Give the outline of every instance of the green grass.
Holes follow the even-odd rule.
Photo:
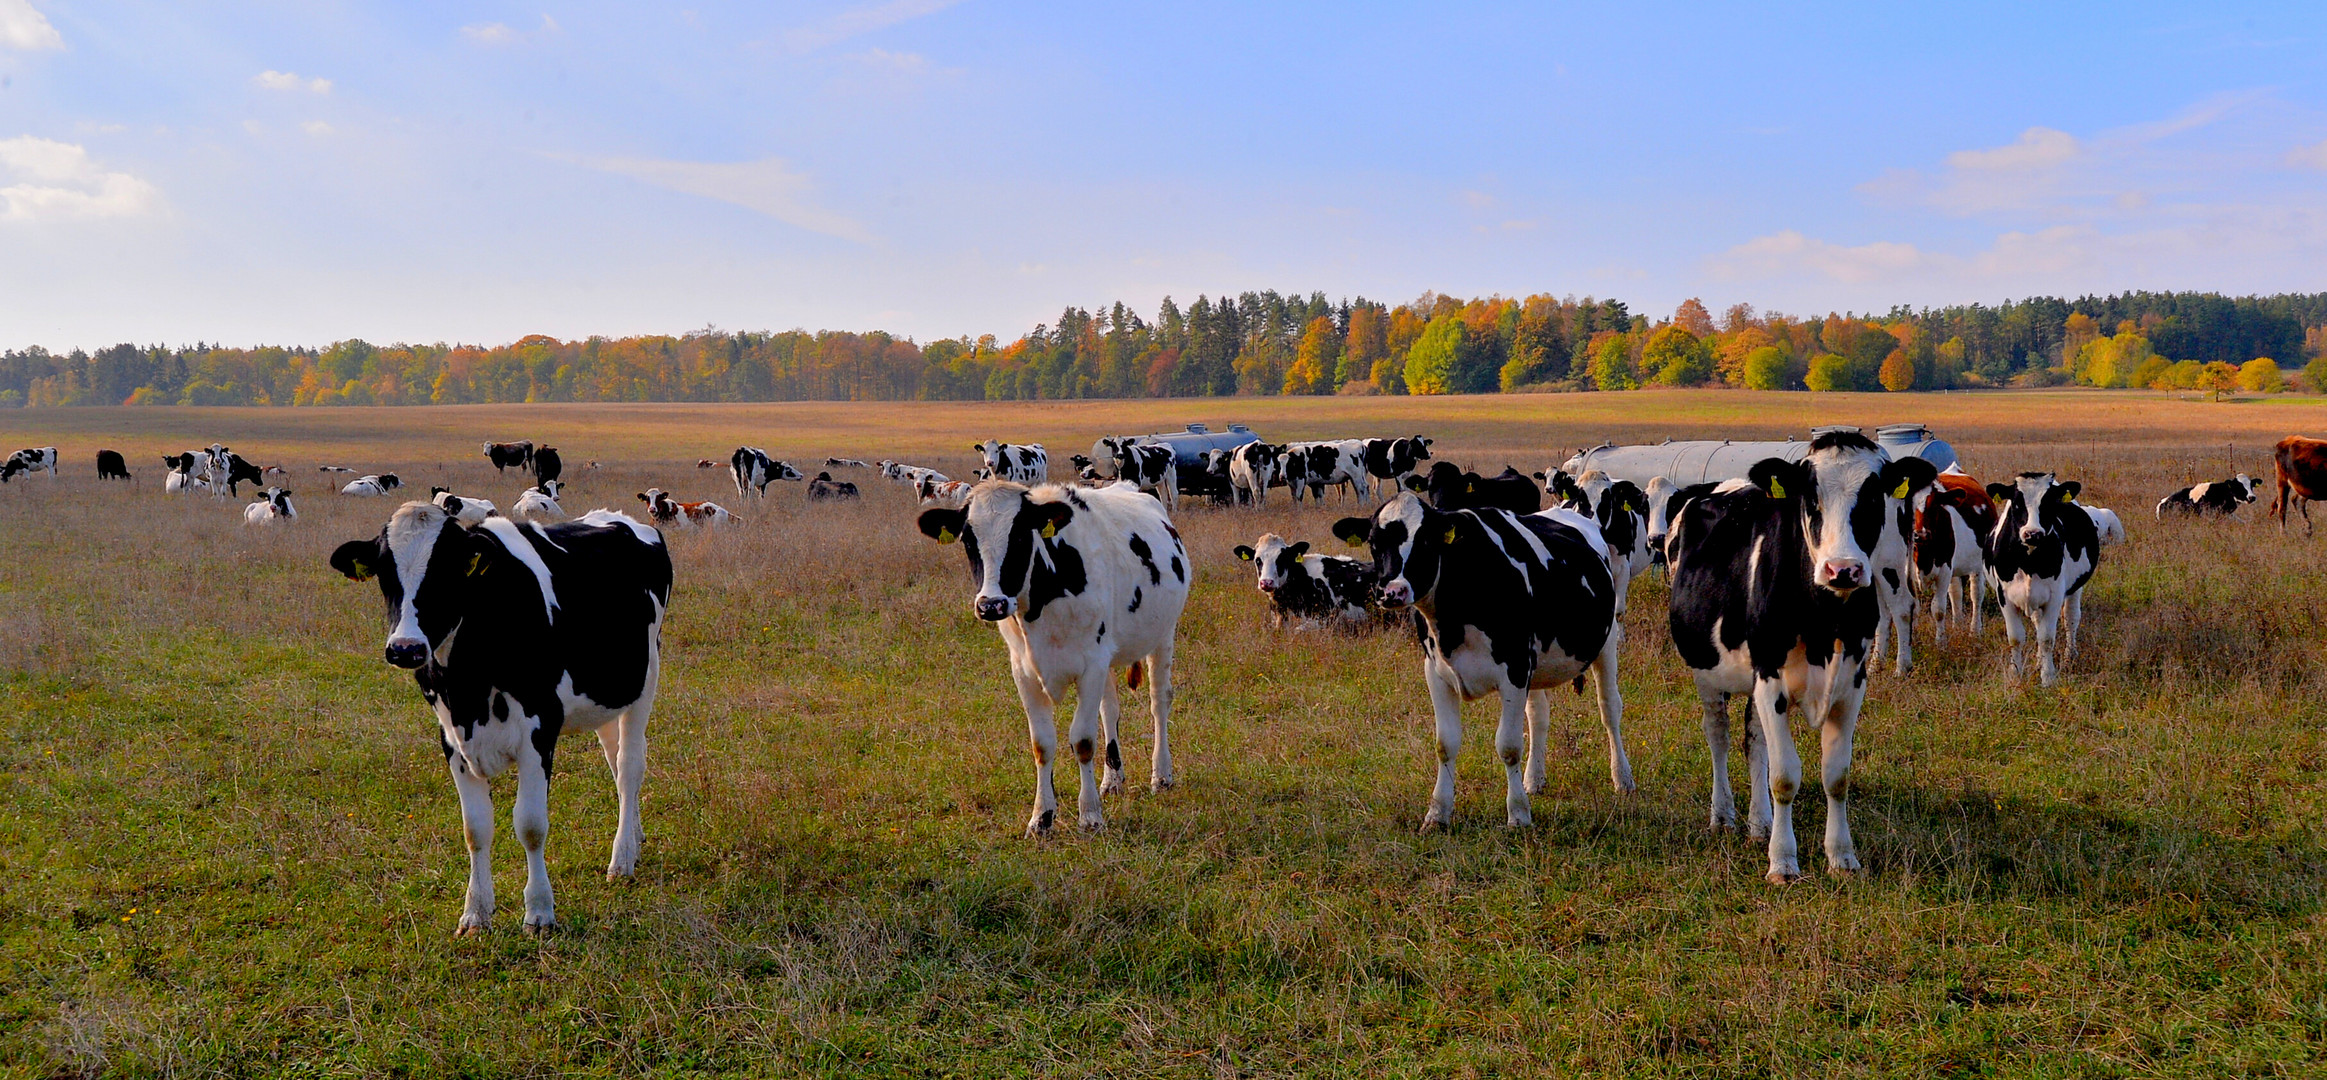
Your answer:
[[[1867,874],[1769,887],[1760,844],[1706,830],[1706,759],[1692,688],[1665,640],[1658,580],[1637,583],[1622,669],[1638,793],[1612,794],[1588,698],[1555,697],[1550,776],[1531,831],[1503,830],[1489,704],[1471,707],[1454,830],[1417,836],[1434,756],[1412,638],[1276,634],[1229,547],[1266,529],[1319,539],[1340,508],[1183,514],[1200,577],[1181,627],[1176,789],[1145,794],[1145,698],[1126,702],[1132,795],[1110,803],[1105,833],[1024,840],[1032,766],[996,635],[970,617],[962,557],[913,533],[903,493],[878,484],[864,507],[804,509],[791,485],[732,533],[672,537],[679,574],[645,791],[646,843],[635,880],[604,881],[613,789],[589,740],[567,742],[552,789],[550,856],[562,928],[538,940],[516,929],[523,861],[503,827],[495,862],[504,905],[490,934],[454,939],[466,864],[433,722],[406,677],[380,663],[378,595],[323,566],[331,545],[376,531],[391,504],[326,496],[312,465],[326,459],[510,499],[472,443],[535,434],[610,467],[578,480],[568,508],[623,504],[650,483],[731,502],[693,461],[748,441],[788,455],[908,456],[963,472],[971,437],[1029,431],[1054,443],[1183,422],[1168,403],[987,407],[859,406],[9,413],[0,439],[65,445],[69,476],[0,491],[0,1073],[11,1075],[1352,1075],[1993,1076],[2319,1075],[2327,1033],[2321,582],[2327,545],[2253,524],[2153,524],[2146,507],[2171,486],[2261,465],[2276,425],[2304,419],[2143,395],[1941,395],[1912,400],[1702,393],[1450,401],[1205,402],[1274,436],[1424,430],[1467,464],[1532,468],[1598,438],[1796,430],[1814,418],[1930,420],[1983,475],[2055,465],[2133,528],[2096,579],[2084,651],[2055,690],[2005,683],[1998,626],[1923,654],[1912,677],[1877,676],[1860,733],[1853,823]],[[159,495],[146,455],[218,437],[290,466],[304,517],[290,530],[244,530],[236,508]],[[139,488],[99,488],[85,461],[98,444],[130,450]],[[1814,872],[1823,807],[1805,804],[1796,823]]]

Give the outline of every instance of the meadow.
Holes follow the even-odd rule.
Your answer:
[[[65,471],[0,487],[0,1076],[870,1075],[875,1076],[2318,1076],[2327,1065],[2327,663],[2327,541],[2264,523],[2258,505],[2232,521],[2153,521],[2154,501],[2189,481],[2267,471],[2272,441],[2327,428],[2318,398],[2212,403],[2159,393],[2050,391],[1881,396],[1675,392],[1417,399],[0,411],[0,446],[60,445]],[[1000,640],[973,617],[963,556],[916,533],[910,493],[860,472],[861,505],[805,506],[799,484],[775,484],[765,505],[736,501],[723,462],[742,443],[817,470],[824,457],[895,458],[967,476],[973,440],[1043,441],[1058,460],[1101,435],[1243,421],[1269,439],[1431,434],[1441,459],[1534,471],[1604,439],[1779,438],[1821,423],[1926,422],[1984,479],[2049,467],[2129,524],[2092,584],[2081,651],[2052,690],[2006,679],[1999,619],[1936,648],[1922,619],[1913,674],[1874,676],[1858,739],[1853,824],[1866,874],[1824,877],[1818,800],[1797,807],[1807,879],[1766,885],[1762,844],[1707,829],[1708,767],[1693,687],[1667,642],[1661,577],[1635,583],[1621,667],[1637,792],[1613,794],[1589,698],[1555,696],[1550,773],[1530,831],[1503,828],[1490,701],[1470,706],[1455,828],[1419,835],[1435,754],[1413,636],[1278,632],[1232,547],[1268,530],[1320,544],[1351,504],[1184,509],[1178,519],[1199,573],[1179,634],[1175,789],[1145,792],[1145,699],[1125,701],[1131,794],[1109,803],[1105,832],[1025,839],[1032,767]],[[561,447],[571,509],[630,508],[650,484],[737,510],[739,528],[670,534],[678,576],[645,785],[645,847],[634,880],[603,879],[615,796],[592,745],[568,742],[552,787],[549,849],[561,927],[538,938],[517,929],[523,862],[508,828],[495,841],[502,908],[490,933],[455,939],[466,862],[434,721],[406,675],[382,663],[379,594],[328,569],[333,545],[377,533],[395,501],[339,498],[327,462],[510,503],[526,481],[493,473],[478,443],[523,437]],[[238,501],[162,495],[160,455],[216,441],[286,470],[302,517],[282,529],[246,529]],[[90,462],[99,446],[124,451],[136,481],[101,485]],[[1809,776],[1817,743],[1796,724]]]

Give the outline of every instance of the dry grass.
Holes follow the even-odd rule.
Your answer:
[[[2276,435],[2327,427],[2317,404],[2204,405],[2161,396],[2078,393],[1840,397],[1691,393],[1551,397],[970,406],[493,407],[429,410],[15,412],[0,416],[0,445],[60,444],[69,474],[0,488],[0,1005],[0,1070],[11,1074],[756,1073],[994,1074],[2315,1075],[2327,1036],[2319,610],[2325,545],[2254,523],[2153,523],[2148,505],[2189,479],[2255,471]],[[1080,449],[1098,434],[1246,420],[1271,437],[1426,431],[1456,461],[1531,469],[1599,438],[1783,435],[1820,422],[1928,421],[1983,475],[2051,466],[2127,517],[2132,543],[2110,550],[2087,609],[2086,649],[2055,691],[2005,683],[1997,622],[1872,688],[1855,774],[1862,880],[1764,886],[1759,846],[1705,830],[1705,757],[1690,684],[1665,643],[1661,584],[1637,586],[1623,670],[1639,793],[1613,796],[1585,699],[1560,704],[1534,831],[1506,833],[1477,706],[1451,835],[1416,837],[1433,751],[1410,637],[1273,633],[1231,547],[1267,530],[1319,540],[1344,507],[1184,513],[1200,577],[1180,632],[1179,789],[1111,804],[1106,834],[1020,840],[1031,785],[1024,730],[993,633],[970,618],[962,557],[913,533],[903,492],[871,481],[864,506],[805,508],[792,484],[729,533],[673,535],[679,578],[647,787],[647,844],[635,882],[600,881],[613,794],[593,755],[570,747],[553,790],[552,859],[564,932],[451,940],[463,877],[455,805],[427,715],[407,679],[379,664],[377,599],[323,566],[332,544],[376,531],[392,504],[331,497],[312,465],[331,460],[508,501],[522,484],[482,465],[475,442],[532,435],[609,467],[577,479],[568,507],[622,506],[649,484],[733,504],[724,474],[690,467],[746,441],[794,459],[895,456],[965,473],[970,440],[992,434]],[[216,439],[290,467],[304,517],[291,529],[245,530],[234,506],[160,495],[158,454]],[[87,460],[99,444],[129,452],[137,486],[99,487]],[[1148,733],[1136,705],[1125,725],[1136,780]],[[498,867],[511,900],[523,865],[504,837]],[[1820,808],[1798,822],[1814,865]]]

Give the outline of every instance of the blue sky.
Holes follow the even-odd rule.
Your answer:
[[[105,0],[0,0],[0,346],[150,342],[507,341],[517,337],[799,327],[1014,336],[1062,308],[1270,288],[1403,301],[1423,292],[1612,295],[1659,314],[1686,297],[1802,313],[2145,288],[2262,292],[2327,290],[2327,16],[2317,5],[1943,5],[1908,13],[1867,5],[1043,5],[990,0],[727,4],[136,3]]]

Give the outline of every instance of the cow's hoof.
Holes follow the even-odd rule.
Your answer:
[[[1446,816],[1435,810],[1431,810],[1425,817],[1419,827],[1419,832],[1426,834],[1437,831],[1443,831],[1449,828],[1449,822]]]
[[[546,936],[558,929],[553,916],[538,916],[528,915],[525,920],[524,927],[527,933],[535,937]]]
[[[1101,795],[1114,795],[1122,793],[1126,786],[1124,778],[1121,773],[1109,772],[1101,784]]]
[[[1029,821],[1026,831],[1026,835],[1031,838],[1045,838],[1050,832],[1054,821],[1055,811],[1044,810],[1038,813]]]
[[[1079,822],[1081,829],[1088,833],[1101,832],[1106,824],[1102,815],[1095,813],[1091,814],[1081,815]]]
[[[456,937],[476,936],[482,933],[489,927],[490,914],[465,914],[461,919],[455,933]]]
[[[1764,876],[1767,882],[1774,885],[1789,885],[1798,881],[1801,875],[1798,870],[1772,869]]]
[[[1861,871],[1855,864],[1850,865],[1832,864],[1826,869],[1829,877],[1838,880],[1851,880],[1860,876]]]
[[[1526,815],[1507,815],[1506,828],[1514,830],[1534,828],[1531,814]]]
[[[1150,789],[1152,793],[1158,793],[1176,786],[1176,778],[1165,776],[1151,780]]]
[[[1636,790],[1636,785],[1630,774],[1626,774],[1612,778],[1612,789],[1619,794],[1633,794]]]
[[[1735,819],[1724,819],[1716,817],[1710,820],[1709,829],[1715,833],[1730,834],[1739,832],[1739,827]]]

